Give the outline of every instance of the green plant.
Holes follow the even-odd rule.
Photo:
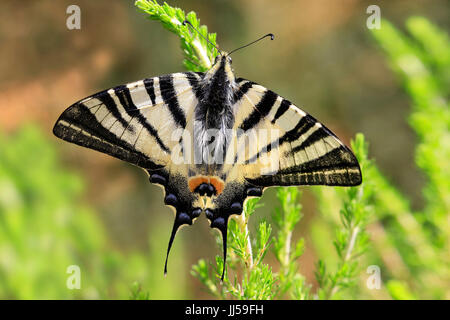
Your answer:
[[[183,63],[186,68],[191,71],[206,71],[212,66],[212,62],[217,54],[216,43],[216,34],[212,33],[208,33],[207,27],[200,24],[200,20],[196,16],[195,12],[190,12],[187,14],[179,8],[172,7],[166,3],[160,5],[154,0],[137,0],[134,5],[144,12],[148,14],[149,18],[155,20],[160,21],[166,29],[174,33],[180,38],[181,48],[185,56]],[[198,32],[192,32],[191,26],[182,24],[185,20],[189,21],[203,36],[199,36]],[[208,43],[205,38],[209,39]]]
[[[411,17],[406,22],[407,36],[395,28],[389,21],[383,20],[381,29],[372,31],[373,36],[383,49],[391,66],[411,99],[412,107],[409,123],[418,136],[418,144],[416,150],[416,163],[427,178],[423,192],[425,203],[423,209],[417,212],[412,211],[406,198],[383,178],[378,171],[373,181],[380,185],[380,190],[376,195],[376,203],[379,208],[381,218],[386,221],[387,238],[397,249],[403,264],[402,273],[389,268],[392,279],[387,282],[388,292],[395,298],[400,287],[397,278],[402,285],[402,290],[410,297],[441,299],[450,297],[450,220],[450,142],[450,106],[448,101],[450,84],[450,46],[448,35],[423,17]]]
[[[96,277],[98,262],[95,252],[104,245],[101,227],[86,207],[73,204],[70,199],[79,194],[82,188],[82,182],[76,175],[62,171],[57,162],[54,150],[45,140],[36,128],[26,127],[14,137],[7,138],[0,135],[0,280],[0,296],[4,298],[25,299],[48,298],[86,298],[103,296],[97,288],[105,278]],[[71,265],[82,265],[82,271],[89,269],[92,278],[83,277],[82,286],[88,285],[89,290],[69,290],[66,286],[66,268]],[[105,258],[112,263],[116,257],[112,255]],[[53,237],[60,240],[53,242]],[[100,236],[93,236],[96,232]]]
[[[80,176],[63,168],[54,146],[40,130],[33,126],[25,126],[12,135],[6,136],[0,133],[0,299],[125,299],[130,297],[130,288],[132,288],[132,298],[180,298],[186,295],[183,279],[175,275],[166,281],[148,272],[153,264],[164,253],[162,248],[160,252],[154,250],[153,256],[143,253],[131,252],[125,253],[110,247],[107,235],[95,212],[82,202],[83,182]],[[80,289],[70,289],[66,284],[71,274],[67,273],[68,267],[74,265],[79,267],[81,278]],[[139,293],[137,285],[130,285],[136,280],[146,288],[152,288],[148,293]],[[166,235],[156,232],[149,241],[150,246]],[[180,252],[179,259],[178,263],[182,265],[182,256]]]

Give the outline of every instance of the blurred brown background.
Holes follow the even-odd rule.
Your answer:
[[[62,154],[66,165],[83,175],[87,181],[86,201],[95,206],[107,228],[111,244],[119,250],[148,249],[148,234],[157,228],[166,228],[168,240],[173,215],[164,207],[160,189],[149,184],[141,170],[102,154],[60,141],[52,136],[52,127],[60,113],[75,101],[106,88],[144,78],[183,70],[178,38],[136,10],[132,1],[83,0],[73,1],[20,1],[2,0],[0,4],[0,128],[10,133],[26,122],[38,123]],[[186,11],[194,10],[211,32],[217,32],[219,47],[228,51],[271,31],[276,35],[275,41],[265,41],[234,54],[233,62],[237,75],[264,85],[292,101],[323,122],[348,144],[356,132],[363,132],[371,144],[371,154],[392,182],[411,197],[414,207],[419,207],[422,201],[420,193],[423,178],[414,166],[415,137],[405,120],[409,111],[409,102],[370,36],[366,24],[368,4],[378,4],[381,8],[381,15],[401,28],[406,17],[417,15],[428,17],[442,28],[448,30],[448,1],[358,1],[354,0],[286,1],[226,0],[192,1],[169,1]],[[184,242],[189,266],[202,257],[211,259],[218,251],[205,218],[199,219],[195,225],[180,232],[174,245]],[[67,30],[66,25],[66,7],[76,3],[81,9],[81,30]],[[308,216],[315,214],[305,187],[305,195],[303,201],[306,218],[302,220],[300,233],[308,239]],[[316,257],[310,249],[302,258],[302,271],[310,277]],[[266,206],[261,215],[270,213],[273,194],[270,190],[264,196]],[[161,263],[154,268],[162,274],[164,259],[161,255]],[[197,290],[195,279],[191,278],[193,290]],[[154,244],[166,248],[167,242]],[[188,274],[189,268],[176,271]],[[200,290],[194,296],[203,297]]]

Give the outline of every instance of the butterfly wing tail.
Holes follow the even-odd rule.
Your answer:
[[[175,210],[175,217],[168,245],[165,262],[164,273],[166,276],[167,272],[168,259],[175,236],[180,227],[184,225],[192,225],[193,221],[199,216],[202,211],[202,209],[194,205],[197,199],[195,195],[189,192],[186,178],[182,175],[172,174],[171,175],[165,170],[158,170],[154,171],[148,171],[150,182],[161,185],[165,191],[164,203],[169,206],[173,207]]]
[[[215,219],[211,222],[211,226],[212,228],[216,228],[220,231],[222,236],[223,250],[223,269],[221,277],[221,282],[223,282],[226,268],[227,248],[227,237],[228,223],[229,215],[224,215],[221,217],[219,217]]]
[[[211,222],[210,227],[218,229],[221,233],[223,242],[223,269],[221,277],[222,282],[224,278],[226,269],[227,247],[227,240],[228,222],[231,215],[241,215],[243,211],[245,200],[249,197],[260,197],[262,194],[262,188],[247,183],[231,182],[226,185],[222,193],[213,201],[213,205],[209,208],[205,210],[206,216]]]

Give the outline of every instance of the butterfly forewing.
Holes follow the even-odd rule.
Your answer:
[[[242,157],[246,180],[258,186],[291,185],[325,185],[348,186],[361,184],[361,175],[358,163],[352,152],[327,128],[311,116],[284,98],[257,84],[243,80],[242,83],[252,85],[246,87],[235,107],[236,113],[235,130],[242,130],[247,134],[241,134],[240,139],[249,139],[248,144],[238,140],[237,145],[246,145],[247,149],[252,146],[258,146],[257,150],[253,147],[251,152],[237,153],[237,158]],[[265,165],[258,160],[265,158]],[[260,135],[265,131],[268,135]]]
[[[141,167],[152,170],[160,168],[169,164],[171,151],[179,141],[173,141],[170,134],[176,129],[186,125],[186,117],[192,114],[197,103],[196,98],[189,81],[186,73],[177,73],[143,80],[106,90],[84,99],[72,105],[59,118],[54,128],[55,135],[65,140],[103,152]],[[198,74],[193,74],[188,76],[196,78]]]

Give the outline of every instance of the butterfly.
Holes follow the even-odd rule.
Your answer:
[[[166,275],[169,252],[176,234],[181,226],[190,225],[204,212],[212,227],[219,230],[223,239],[223,264],[222,281],[225,273],[227,250],[227,227],[230,216],[242,214],[246,199],[250,197],[260,197],[265,189],[272,186],[308,185],[355,186],[362,182],[360,167],[352,151],[321,123],[286,99],[272,91],[252,81],[235,77],[230,54],[220,51],[211,68],[205,72],[182,72],[149,78],[104,90],[75,103],[63,112],[55,124],[53,131],[56,136],[64,140],[105,153],[144,169],[148,174],[150,182],[163,186],[165,204],[174,208],[175,218],[168,245],[164,269]]]

